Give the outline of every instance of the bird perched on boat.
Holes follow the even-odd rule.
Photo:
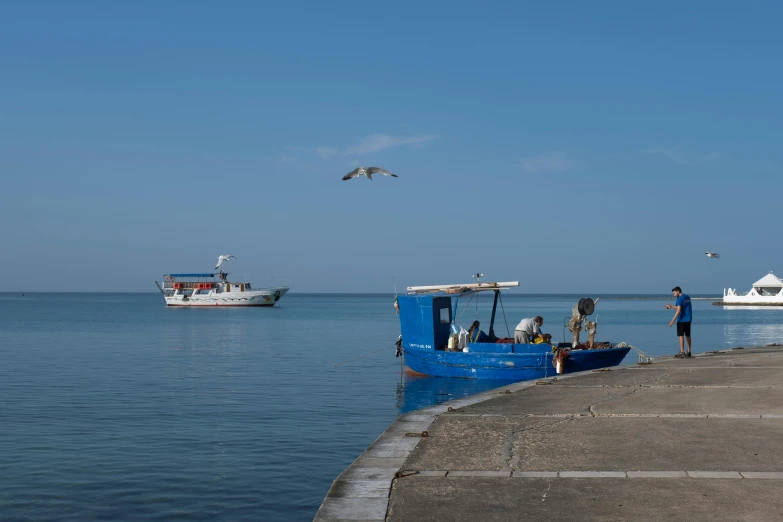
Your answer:
[[[232,258],[236,260],[236,257],[232,255],[220,255],[218,259],[218,262],[215,268],[216,270],[224,263],[222,262],[227,262],[231,260]]]
[[[372,180],[372,175],[377,174],[381,174],[385,176],[398,177],[398,176],[390,172],[380,168],[376,167],[370,167],[366,168],[362,167],[358,167],[344,176],[341,180],[349,180],[355,178],[359,176],[365,176],[367,179]]]
[[[719,259],[720,257],[721,256],[717,253],[713,252],[705,252],[706,257],[710,258]]]

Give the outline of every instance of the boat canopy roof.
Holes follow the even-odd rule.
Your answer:
[[[441,285],[419,286],[411,286],[406,289],[409,294],[434,293],[459,294],[487,290],[500,290],[520,286],[517,280],[512,282],[497,282],[475,283]]]
[[[754,287],[783,287],[783,282],[771,272],[753,284]]]
[[[216,274],[212,273],[174,273],[170,274],[164,274],[171,277],[180,277],[187,278],[191,277],[200,278],[211,277],[215,277]]]

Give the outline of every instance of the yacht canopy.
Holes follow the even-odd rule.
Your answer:
[[[497,290],[506,289],[519,286],[519,281],[511,282],[497,282],[475,283],[441,285],[419,286],[410,286],[406,288],[409,293],[427,293],[434,292],[463,293],[468,291],[491,290]]]
[[[779,288],[783,287],[783,282],[771,272],[753,284],[753,287],[765,287],[767,288],[772,287],[777,287]]]

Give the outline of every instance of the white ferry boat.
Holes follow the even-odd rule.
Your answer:
[[[714,304],[731,305],[775,306],[783,306],[783,281],[771,272],[754,283],[750,291],[746,293],[738,293],[736,289],[729,288],[724,290],[722,301]]]
[[[167,306],[230,306],[273,307],[289,290],[289,286],[279,286],[254,289],[250,282],[234,282],[228,280],[228,273],[221,269],[215,273],[178,273],[164,274],[162,282],[154,281],[165,299]],[[221,256],[216,269],[220,267],[229,256]]]

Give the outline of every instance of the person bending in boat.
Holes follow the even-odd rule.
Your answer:
[[[515,328],[515,336],[514,340],[515,344],[528,344],[535,343],[538,338],[542,340],[538,342],[551,342],[551,335],[541,333],[540,329],[544,321],[541,316],[534,316],[536,317],[523,319]]]
[[[475,343],[488,343],[493,342],[489,335],[485,334],[480,328],[480,322],[477,320],[472,323],[472,324],[468,331],[468,342]]]

